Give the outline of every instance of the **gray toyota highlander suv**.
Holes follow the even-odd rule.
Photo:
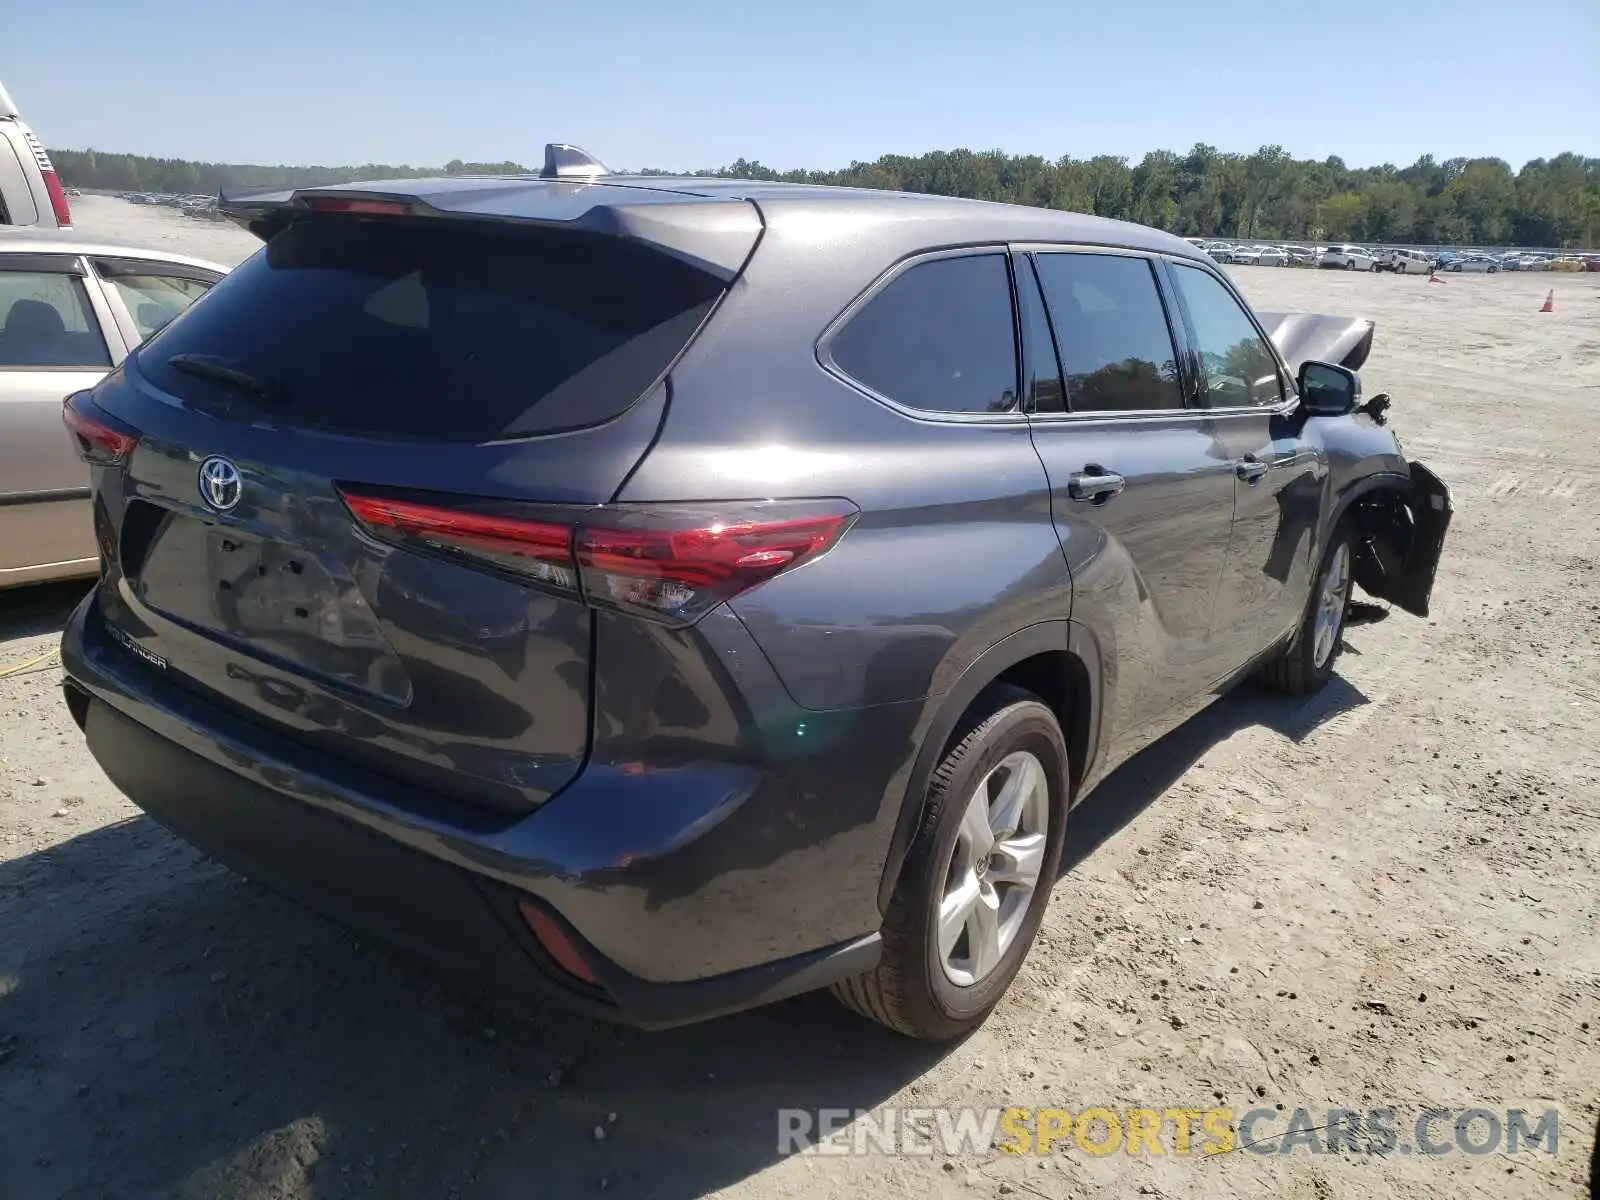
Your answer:
[[[980,1023],[1013,979],[1043,917],[1071,809],[1109,770],[1248,674],[1293,694],[1320,687],[1335,666],[1351,584],[1424,615],[1451,506],[1444,486],[1402,455],[1379,402],[1356,407],[1371,325],[1300,315],[1258,320],[1204,254],[1175,236],[1087,216],[946,198],[711,179],[612,176],[572,147],[550,147],[541,177],[393,181],[225,197],[222,207],[266,245],[63,413],[91,473],[102,577],[65,632],[66,697],[96,759],[137,805],[222,861],[435,958],[652,1028],[678,1024],[828,985],[849,1006],[907,1035],[948,1039]]]

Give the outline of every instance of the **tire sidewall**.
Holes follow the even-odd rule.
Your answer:
[[[958,764],[940,795],[937,809],[923,829],[925,850],[916,865],[908,900],[914,900],[912,949],[914,974],[922,984],[917,999],[932,1005],[926,1019],[962,1028],[985,1015],[998,1001],[1014,979],[1042,921],[1060,865],[1069,797],[1066,747],[1059,726],[1051,710],[1039,701],[1025,700],[1008,706],[988,722],[981,744]],[[1032,752],[1045,768],[1049,789],[1049,834],[1039,882],[1021,927],[998,965],[986,978],[969,987],[959,987],[946,976],[937,947],[936,912],[943,894],[946,871],[958,835],[965,803],[979,781],[1007,755],[1020,750]]]

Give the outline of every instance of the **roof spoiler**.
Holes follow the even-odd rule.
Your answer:
[[[294,202],[302,189],[287,189],[273,186],[218,189],[218,209],[230,219],[248,229],[251,221]],[[538,178],[550,180],[569,179],[591,179],[613,173],[603,163],[580,147],[566,143],[547,143],[544,148],[544,162]],[[4,115],[8,100],[0,85],[0,115]]]
[[[538,177],[405,179],[304,188],[254,187],[224,189],[218,195],[218,213],[266,242],[299,218],[320,210],[382,217],[389,213],[432,220],[501,220],[552,229],[566,229],[637,240],[728,282],[737,276],[752,252],[763,227],[759,211],[748,201],[687,195],[667,195],[656,190],[616,184],[595,177],[605,168],[573,147],[552,147],[554,160],[545,166],[558,174]],[[570,187],[592,179],[592,186]]]

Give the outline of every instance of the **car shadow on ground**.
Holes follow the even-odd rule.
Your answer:
[[[0,592],[0,642],[61,632],[75,607],[91,587],[88,581],[76,580],[59,583],[31,586]]]
[[[555,1008],[488,1003],[210,863],[149,820],[138,816],[0,865],[0,1093],[0,1195],[129,1197],[457,1197],[514,1200],[599,1194],[696,1197],[748,1177],[780,1159],[778,1109],[866,1109],[886,1102],[949,1052],[888,1034],[816,995],[684,1030],[648,1034],[579,1018]],[[1078,862],[1156,798],[1215,742],[1248,725],[1266,724],[1296,738],[1366,699],[1341,681],[1299,706],[1243,688],[1115,772],[1079,810],[1071,827],[1070,861]]]
[[[554,1008],[484,1000],[209,863],[146,818],[138,816],[0,866],[0,1059],[0,1195],[23,1197],[438,1197],[699,1196],[749,1176],[778,1159],[778,1109],[872,1108],[925,1072],[947,1051],[888,1034],[816,995],[684,1030],[648,1034],[579,1018]]]
[[[1326,724],[1369,703],[1368,696],[1336,673],[1318,693],[1298,701],[1248,684],[1232,690],[1189,721],[1133,757],[1105,778],[1070,815],[1061,869],[1063,876],[1081,863],[1162,795],[1213,747],[1239,731],[1255,727],[1267,728],[1298,744]]]

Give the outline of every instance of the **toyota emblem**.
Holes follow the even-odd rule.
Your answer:
[[[198,474],[198,484],[202,499],[214,510],[224,512],[231,510],[239,503],[242,495],[242,478],[237,468],[231,461],[219,456],[212,456],[202,461]]]

